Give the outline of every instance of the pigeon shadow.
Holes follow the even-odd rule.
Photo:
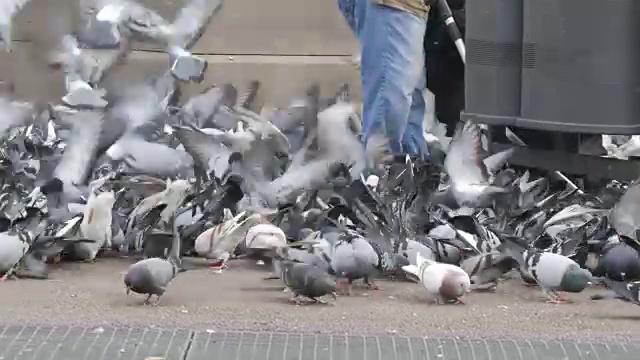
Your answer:
[[[453,301],[447,302],[441,304],[437,304],[435,300],[433,300],[426,296],[417,294],[412,294],[401,297],[407,302],[413,304],[421,305],[440,306],[463,306],[466,304],[458,304]]]
[[[240,290],[242,291],[263,292],[282,292],[285,287],[284,285],[280,286],[265,286],[245,287],[241,287]]]
[[[319,307],[323,308],[335,306],[338,300],[334,300],[329,298],[324,299],[325,303],[318,302],[308,299],[301,298],[300,302],[296,303],[291,301],[291,293],[282,293],[286,294],[281,297],[274,298],[270,301],[279,304],[287,305],[293,307]]]

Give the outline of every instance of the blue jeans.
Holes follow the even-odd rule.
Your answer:
[[[354,32],[362,47],[361,73],[363,106],[363,127],[365,139],[377,132],[382,132],[389,139],[391,151],[427,156],[428,152],[423,134],[423,124],[425,113],[425,104],[423,94],[426,87],[423,41],[427,20],[404,11],[374,3],[370,0],[338,0],[338,5],[349,26]]]

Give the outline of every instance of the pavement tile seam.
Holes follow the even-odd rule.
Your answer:
[[[140,359],[195,360],[216,358],[225,359],[306,359],[310,356],[315,359],[378,359],[382,360],[429,359],[466,359],[544,360],[601,359],[614,360],[637,359],[640,344],[544,341],[467,339],[461,338],[431,338],[427,337],[311,334],[235,331],[222,332],[175,329],[120,327],[109,328],[29,326],[6,326],[0,333],[0,360],[18,360],[97,359],[91,354],[94,350],[101,354],[98,359],[125,359],[136,360]],[[43,350],[60,334],[58,342],[49,354]],[[168,339],[167,344],[158,344],[165,335]],[[108,338],[101,350],[97,344]]]

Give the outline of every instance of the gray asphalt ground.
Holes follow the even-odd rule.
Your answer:
[[[588,296],[603,289],[590,289],[584,293],[571,295],[572,304],[556,305],[546,303],[539,289],[524,287],[517,278],[500,285],[496,293],[470,293],[465,305],[428,305],[421,285],[405,282],[382,281],[380,291],[356,288],[350,297],[340,297],[330,305],[291,305],[278,280],[265,281],[266,270],[249,261],[234,260],[224,274],[217,274],[201,267],[178,275],[157,307],[141,305],[143,297],[138,295],[125,296],[123,277],[131,259],[99,259],[96,264],[62,263],[53,269],[49,280],[17,280],[0,283],[0,325],[6,326],[0,338],[0,359],[101,359],[141,359],[153,355],[168,359],[208,359],[217,352],[221,359],[291,359],[303,358],[352,359],[545,359],[638,359],[640,339],[640,313],[638,307],[619,301],[591,302]]]

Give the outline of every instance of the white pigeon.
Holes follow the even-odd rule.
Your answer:
[[[249,229],[245,238],[245,244],[247,249],[260,250],[266,250],[287,246],[286,236],[283,230],[277,226],[269,223],[255,225]]]
[[[470,279],[468,274],[463,270],[455,265],[440,263],[424,258],[418,252],[416,255],[416,265],[410,265],[402,266],[403,270],[419,278],[421,283],[427,291],[428,295],[435,300],[437,304],[441,304],[454,299],[457,303],[462,303],[462,298],[468,291],[470,287]]]
[[[215,271],[219,273],[226,267],[226,263],[235,249],[245,238],[247,231],[262,220],[262,216],[258,214],[254,214],[247,216],[247,212],[242,212],[233,217],[230,210],[225,207],[223,222],[210,228],[199,235],[196,239],[194,245],[194,249],[199,255],[216,261],[209,266]]]
[[[80,225],[80,231],[83,238],[95,241],[93,242],[75,244],[76,252],[84,255],[85,260],[90,261],[94,261],[99,251],[102,247],[111,245],[112,235],[112,210],[115,203],[115,195],[113,191],[108,191],[97,194],[92,191],[87,203],[82,221]]]

